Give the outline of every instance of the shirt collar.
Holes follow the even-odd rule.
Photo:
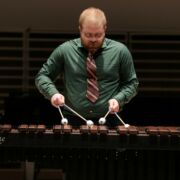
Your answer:
[[[83,48],[83,46],[81,42],[81,39],[79,38],[76,40],[78,41],[77,45],[79,48]],[[105,38],[101,48],[103,49],[103,48],[107,47],[107,41],[106,40],[108,39]]]

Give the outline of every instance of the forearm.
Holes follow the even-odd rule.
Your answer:
[[[123,86],[121,87],[123,88],[121,88],[119,93],[112,98],[116,99],[119,103],[120,107],[120,109],[134,97],[137,93],[138,84],[139,84],[137,79],[133,79],[131,82]]]
[[[38,73],[35,79],[35,84],[37,88],[43,96],[46,96],[44,97],[50,100],[53,95],[57,93],[59,93],[59,92],[56,87],[52,80],[47,76],[40,73]]]

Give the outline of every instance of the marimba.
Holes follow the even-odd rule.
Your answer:
[[[15,128],[8,124],[4,124],[0,126],[0,161],[32,161],[36,163],[36,167],[41,168],[42,164],[49,166],[62,168],[67,174],[66,178],[69,180],[87,180],[94,179],[112,180],[125,179],[150,179],[167,179],[171,180],[180,178],[179,166],[180,164],[179,158],[180,158],[180,127],[157,127],[151,126],[141,127],[131,126],[127,128],[120,126],[109,130],[106,126],[96,126],[88,127],[84,125],[78,128],[73,128],[69,125],[55,125],[49,129],[44,125],[28,125],[24,124]]]
[[[112,149],[116,148],[137,149],[153,149],[176,150],[180,150],[180,127],[164,127],[160,126],[156,127],[151,126],[141,127],[130,126],[128,129],[123,126],[118,126],[113,129],[109,129],[105,126],[95,126],[90,127],[83,125],[78,128],[73,128],[69,125],[55,125],[51,128],[48,128],[44,125],[30,125],[24,124],[20,125],[16,128],[13,128],[11,125],[5,124],[0,126],[0,147],[4,147],[8,146],[28,148],[34,147],[38,148],[49,146],[47,147],[64,148],[70,147],[85,148],[99,148]]]

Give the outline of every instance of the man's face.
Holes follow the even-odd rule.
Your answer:
[[[83,45],[89,52],[94,53],[102,46],[104,40],[105,34],[105,27],[103,25],[99,25],[92,23],[88,23],[90,24],[83,24],[83,26],[78,29],[80,29],[80,33],[81,41]]]

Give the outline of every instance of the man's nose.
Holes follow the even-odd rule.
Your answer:
[[[98,39],[94,36],[92,36],[90,40],[92,42],[94,42]]]

